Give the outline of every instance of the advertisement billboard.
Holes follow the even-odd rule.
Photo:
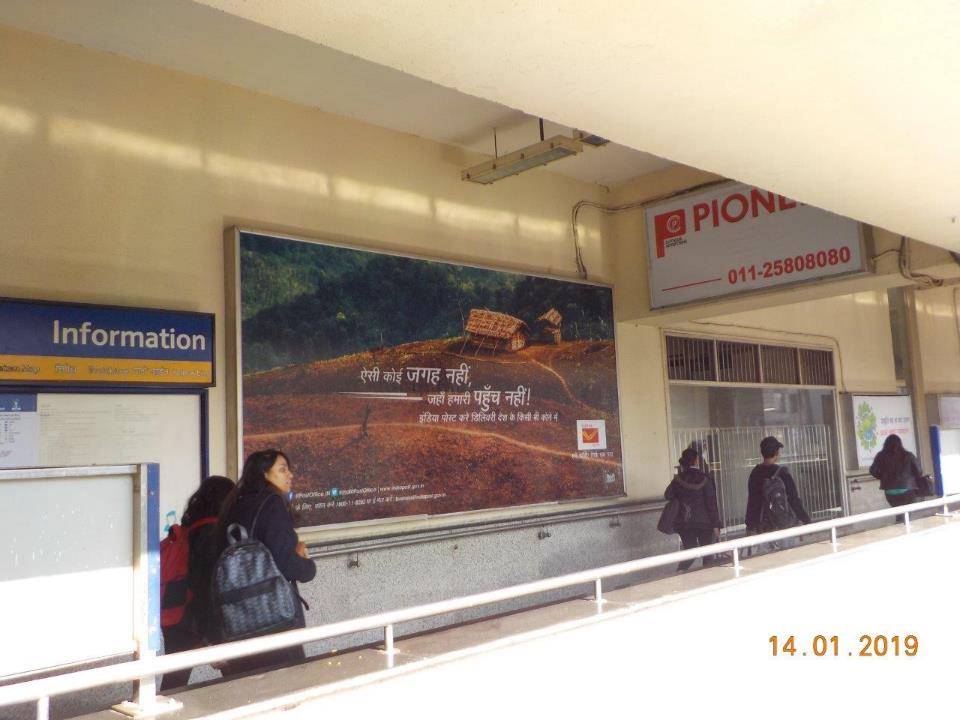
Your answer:
[[[878,452],[882,449],[885,439],[892,434],[899,435],[906,449],[916,455],[917,448],[911,400],[910,396],[857,396],[852,396],[853,406],[854,436],[856,440],[857,457],[859,466],[863,468],[869,467]]]
[[[647,207],[645,212],[651,308],[663,308],[712,298],[864,271],[864,264],[859,223],[853,220],[742,183],[731,183],[679,196]]]
[[[609,287],[478,268],[243,232],[238,234],[243,452],[276,447],[288,453],[296,476],[294,507],[300,526],[438,514],[623,495],[612,292]]]

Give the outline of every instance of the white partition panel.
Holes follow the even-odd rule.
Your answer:
[[[27,471],[0,471],[0,668],[0,678],[135,650],[139,628],[136,613],[145,606],[138,596],[137,558],[142,544],[137,538],[142,529],[140,493],[145,491],[137,466],[121,466],[106,468],[68,468]]]

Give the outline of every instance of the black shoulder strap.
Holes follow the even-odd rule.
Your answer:
[[[254,533],[257,522],[261,512],[265,505],[269,502],[272,497],[280,497],[269,491],[267,497],[262,501],[255,514],[251,526],[249,533],[249,538],[254,538]]]

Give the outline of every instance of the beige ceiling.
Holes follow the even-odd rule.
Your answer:
[[[539,141],[538,118],[495,102],[476,97],[319,44],[188,0],[0,0],[0,23],[247,88],[378,125],[492,155],[494,151],[493,128],[497,128],[498,150],[503,153]],[[612,185],[673,164],[667,160],[621,146],[610,145],[598,150],[591,150],[551,165],[550,170],[587,182]],[[572,128],[546,122],[545,132],[571,134]],[[459,168],[451,168],[451,179],[459,182]]]
[[[960,3],[952,0],[603,0],[599,2],[532,0],[439,1],[327,0],[200,0],[205,4],[468,93],[565,123],[579,124],[630,147],[781,192],[812,204],[953,249],[960,248],[960,139]]]
[[[393,0],[1,0],[0,22],[231,82],[398,129],[482,149],[489,126],[511,126],[518,108],[566,125],[585,127],[630,148],[762,186],[828,209],[955,250],[960,249],[960,48],[960,2],[944,0],[607,0],[592,3],[539,0]],[[663,160],[638,153],[636,163],[591,179],[609,182],[662,166]],[[608,148],[577,159],[597,163],[602,155]],[[365,92],[372,85],[382,93],[374,103]],[[329,49],[371,61],[359,64]],[[513,132],[533,135],[529,121]],[[341,71],[348,72],[349,83],[336,83]]]

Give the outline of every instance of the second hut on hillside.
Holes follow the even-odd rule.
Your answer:
[[[554,308],[552,308],[537,318],[540,328],[541,333],[545,340],[554,344],[560,344],[561,340],[561,335],[562,315]]]
[[[530,336],[530,328],[521,320],[508,314],[482,309],[471,309],[465,328],[465,341],[477,346],[477,353],[482,349],[489,349],[494,353],[499,349],[506,349],[510,351],[520,351],[528,344]]]

